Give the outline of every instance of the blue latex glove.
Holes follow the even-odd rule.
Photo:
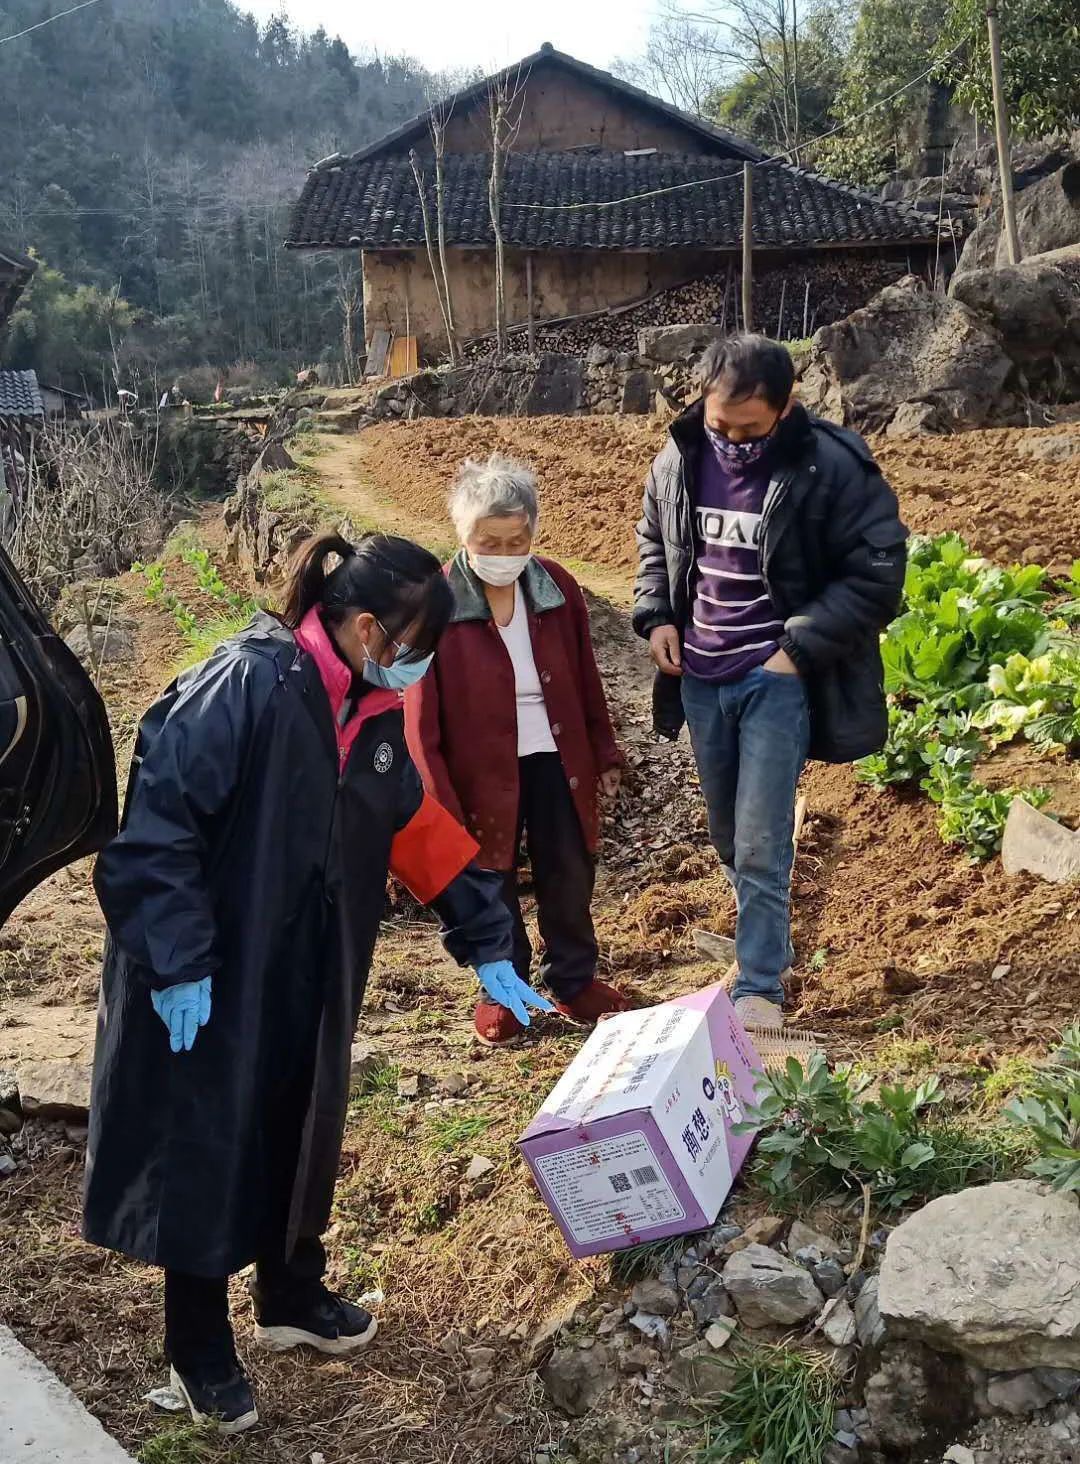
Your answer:
[[[211,1011],[211,977],[206,977],[200,981],[179,984],[160,991],[151,991],[151,998],[155,1011],[169,1030],[171,1050],[175,1053],[192,1050],[198,1028],[207,1025]]]
[[[522,1026],[529,1026],[531,1020],[525,1003],[540,1011],[551,1012],[556,1009],[551,1002],[520,979],[509,960],[484,963],[477,967],[477,976],[488,995],[497,1003],[509,1009]]]

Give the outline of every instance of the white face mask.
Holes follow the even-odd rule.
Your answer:
[[[494,587],[504,587],[512,584],[520,577],[532,557],[531,553],[522,555],[480,555],[469,553],[469,563],[475,574],[484,582]]]

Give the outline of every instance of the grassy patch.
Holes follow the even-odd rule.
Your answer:
[[[384,1063],[364,1075],[351,1089],[351,1097],[357,1101],[382,1095],[396,1097],[400,1071],[396,1064]]]
[[[869,1058],[859,1063],[860,1070],[873,1073],[918,1076],[925,1076],[935,1071],[940,1062],[935,1047],[930,1041],[923,1039],[918,1040],[898,1038],[884,1045]]]
[[[320,497],[317,488],[317,476],[312,472],[300,468],[277,470],[264,475],[260,482],[260,492],[267,507],[273,511],[300,516],[314,512],[323,513],[327,507]]]
[[[381,1288],[381,1274],[378,1262],[361,1247],[354,1244],[347,1244],[341,1249],[340,1264],[350,1292],[356,1296]]]
[[[652,1242],[648,1242],[616,1252],[611,1257],[611,1275],[613,1283],[620,1286],[627,1286],[640,1279],[658,1276],[665,1266],[676,1263],[686,1249],[694,1243],[694,1234],[683,1234]]]
[[[1009,1098],[1030,1096],[1035,1090],[1037,1070],[1032,1060],[1022,1056],[1007,1056],[1000,1061],[992,1073],[987,1076],[982,1088],[982,1098],[985,1108],[996,1109],[1002,1106]]]
[[[436,1153],[448,1154],[481,1138],[496,1122],[494,1117],[483,1115],[463,1115],[455,1114],[444,1117],[434,1117],[429,1122],[429,1147]]]
[[[838,1380],[822,1363],[781,1347],[760,1347],[735,1353],[733,1379],[723,1402],[706,1422],[705,1441],[697,1456],[698,1464],[740,1464],[751,1459],[777,1464],[820,1464],[833,1434],[833,1414]]]
[[[242,632],[251,622],[251,613],[241,613],[219,618],[194,627],[185,634],[186,646],[183,654],[173,668],[174,675],[206,660],[221,643]]]
[[[141,1464],[211,1464],[230,1464],[240,1458],[238,1444],[221,1438],[209,1424],[178,1423],[167,1427],[146,1441],[136,1455]]]

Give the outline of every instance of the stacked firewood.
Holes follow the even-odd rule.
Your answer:
[[[755,329],[782,340],[800,339],[844,317],[867,302],[884,287],[916,268],[913,261],[831,256],[811,263],[757,269],[753,285],[753,322]],[[661,292],[636,305],[535,328],[537,350],[584,356],[594,344],[629,353],[636,349],[638,330],[651,325],[714,323],[742,330],[741,273],[733,267]],[[491,354],[492,339],[488,335],[471,342],[464,350],[466,360],[479,360]],[[514,328],[510,341],[512,351],[525,350],[525,328]]]

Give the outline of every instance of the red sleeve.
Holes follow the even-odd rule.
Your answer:
[[[419,772],[426,790],[461,823],[465,822],[459,799],[454,789],[443,753],[438,678],[438,663],[436,658],[436,664],[405,694],[404,702],[406,739],[410,754]]]
[[[480,848],[468,833],[438,801],[425,793],[416,813],[395,836],[391,846],[390,871],[421,904],[431,904],[472,861]]]
[[[616,742],[602,681],[593,650],[586,603],[582,592],[576,581],[564,571],[568,603],[572,613],[579,651],[583,702],[589,737],[598,770],[604,772],[612,768],[624,766],[625,760]]]

